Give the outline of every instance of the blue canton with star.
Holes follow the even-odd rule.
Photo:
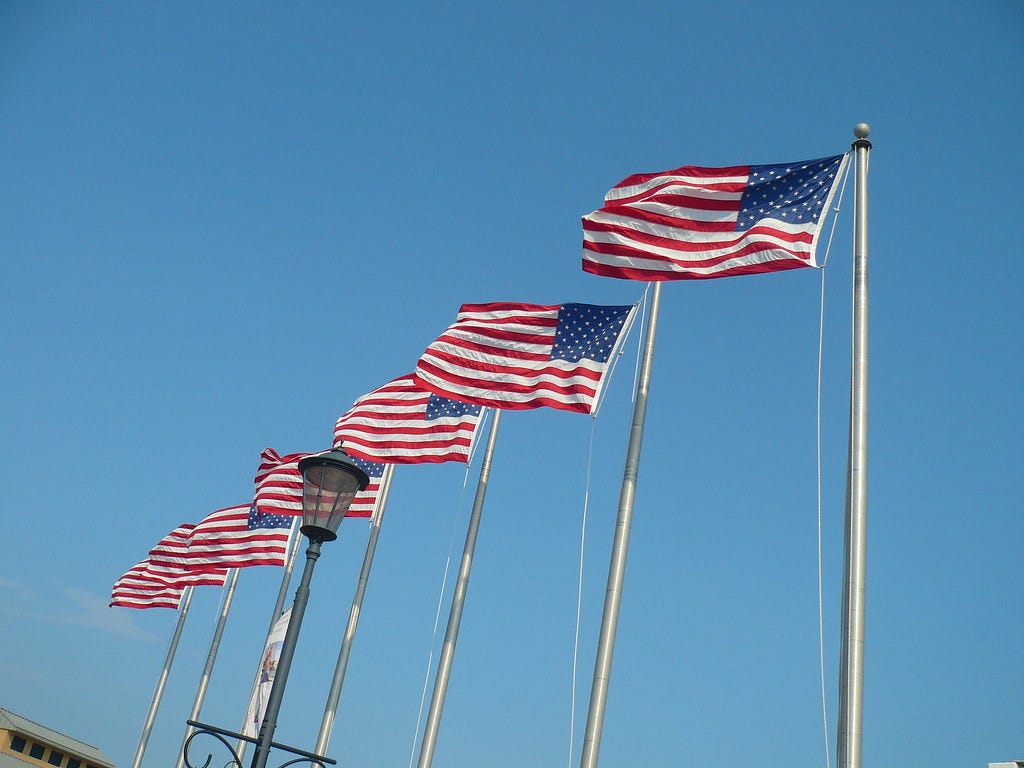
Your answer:
[[[804,224],[817,222],[844,156],[840,155],[801,163],[750,166],[749,180],[741,198],[736,227],[740,232],[749,229],[762,219],[771,218],[793,224]]]
[[[569,303],[560,306],[557,325],[550,359],[577,362],[584,358],[603,363],[607,362],[614,347],[632,306],[610,306]]]
[[[468,414],[476,416],[481,412],[481,406],[465,403],[431,394],[428,400],[425,411],[425,420],[430,421],[446,417],[456,418]]]
[[[371,478],[378,478],[382,476],[385,465],[382,463],[374,462],[355,457],[350,457],[351,461],[359,467]]]
[[[251,505],[249,511],[247,525],[247,530],[289,528],[292,524],[295,517],[288,515],[275,514],[262,512],[258,510],[255,501]]]

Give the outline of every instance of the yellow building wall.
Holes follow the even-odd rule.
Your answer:
[[[80,754],[53,746],[29,735],[7,729],[0,729],[0,749],[5,752],[42,768],[68,768],[69,758],[73,758],[79,760],[81,764],[78,768],[98,768]],[[21,736],[26,742],[25,750],[21,753],[12,748],[12,741],[15,736]],[[54,751],[63,753],[63,757],[59,765],[55,765],[47,760]],[[34,744],[44,747],[41,758],[32,758],[30,752]]]

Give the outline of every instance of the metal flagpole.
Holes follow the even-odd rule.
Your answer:
[[[861,768],[866,574],[867,413],[868,329],[867,206],[867,177],[869,154],[872,145],[867,139],[870,130],[868,124],[860,123],[853,129],[857,140],[852,144],[856,158],[854,245],[853,326],[849,442],[846,503],[842,635],[840,674],[840,706],[837,744],[838,768]]]
[[[145,722],[141,732],[139,742],[131,768],[138,768],[141,764],[160,703],[189,608],[194,587],[190,585],[184,588],[177,625],[170,642],[162,671],[159,677]]]
[[[293,524],[291,531],[291,547],[285,565],[280,588],[265,638],[269,636],[273,630],[284,609],[284,605],[298,553],[302,542],[302,538],[298,530],[301,524],[301,516],[298,516]],[[235,751],[240,761],[244,761],[245,753],[249,744],[245,740],[239,739],[236,743]],[[261,647],[261,657],[254,679],[252,691],[259,685],[260,667],[262,660],[263,647]],[[243,722],[240,732],[245,732],[247,723]]]
[[[453,595],[449,619],[436,673],[434,687],[419,755],[418,768],[429,768],[433,758],[447,686],[450,676],[472,563],[489,476],[501,413],[501,409],[494,409],[488,441],[482,460],[478,484],[469,523],[459,572]]]
[[[654,282],[649,320],[645,335],[643,352],[632,421],[628,442],[614,538],[612,548],[606,594],[580,766],[584,768],[595,768],[598,760],[623,583],[637,480],[652,367],[660,299],[661,282]]]
[[[239,568],[232,568],[228,579],[226,593],[216,627],[211,642],[210,648],[197,690],[192,710],[188,719],[192,721],[198,720],[218,651],[238,579]],[[188,725],[185,732],[182,749],[179,753],[175,768],[182,768],[184,764],[184,746],[188,739],[195,730],[194,726]]]
[[[379,536],[382,520],[386,506],[395,465],[389,464],[384,468],[378,493],[377,508],[371,521],[371,529],[357,586],[342,642],[317,741],[313,752],[319,755],[325,755],[331,736],[349,658],[351,651]]]
[[[301,523],[301,516],[297,516],[291,531],[291,548],[286,562],[278,595],[267,632],[267,636],[272,632],[275,624],[282,614],[295,564],[302,540],[299,530]]]

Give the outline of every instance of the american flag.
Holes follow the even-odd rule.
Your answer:
[[[267,514],[302,516],[302,477],[298,467],[299,460],[311,454],[299,453],[281,455],[271,447],[262,452],[260,464],[255,479],[256,488],[254,502],[258,512]],[[352,456],[352,460],[365,471],[370,478],[370,482],[366,489],[356,494],[346,517],[370,517],[374,510],[384,465]]]
[[[369,483],[366,489],[356,494],[345,517],[372,517],[376,509],[381,479],[386,464],[367,460],[356,456],[351,456],[352,461],[364,471],[369,476]]]
[[[187,523],[179,526],[158,542],[149,552],[149,560],[153,565],[173,569],[180,569],[184,568],[189,559],[188,554],[188,547],[192,532],[196,526],[193,524]]]
[[[296,520],[295,516],[259,512],[254,502],[248,505],[239,505],[218,510],[210,514],[193,529],[188,548],[188,559],[183,565],[190,570],[217,568],[237,568],[262,565],[281,566],[285,564],[287,547],[292,527]]]
[[[636,311],[636,306],[608,306],[581,304],[543,305],[516,303],[463,304],[454,324],[429,346],[418,362],[414,375],[416,384],[436,394],[479,405],[508,409],[529,409],[543,406],[592,414],[609,365]]]
[[[145,578],[170,585],[182,586],[193,585],[209,585],[220,586],[224,584],[226,576],[226,568],[208,568],[201,572],[191,570],[188,565],[191,559],[188,550],[191,537],[196,525],[188,522],[175,528],[158,542],[149,552],[146,563]]]
[[[482,410],[480,406],[438,396],[419,387],[414,383],[412,374],[407,374],[391,381],[356,400],[352,408],[338,419],[334,431],[335,444],[341,444],[349,455],[372,461],[396,464],[416,463],[467,462]]]
[[[155,562],[151,558],[144,561],[145,572],[140,575],[147,580],[171,586],[222,586],[226,579],[226,570],[218,569],[207,571],[193,571],[177,566],[163,565]]]
[[[845,154],[821,159],[785,164],[738,166],[718,168],[684,167],[660,173],[637,174],[627,177],[606,194],[604,207],[583,217],[583,271],[605,276],[646,281],[713,278],[784,270],[816,265],[815,252],[821,224],[842,178],[848,159]]]
[[[226,570],[219,569],[202,572],[188,570],[175,563],[169,562],[170,557],[181,554],[181,541],[187,541],[195,525],[184,524],[174,529],[153,548],[157,555],[152,555],[134,566],[117,580],[113,586],[110,605],[137,608],[164,607],[177,608],[184,588],[188,586],[222,586],[226,579]]]
[[[109,605],[139,609],[154,608],[178,608],[185,587],[166,584],[147,577],[147,561],[142,561],[119,578],[114,584]]]
[[[281,455],[274,449],[268,448],[262,452],[259,466],[254,479],[255,485],[254,501],[258,511],[264,514],[301,515],[302,509],[302,478],[297,466],[299,460],[305,457],[309,453],[296,453]]]

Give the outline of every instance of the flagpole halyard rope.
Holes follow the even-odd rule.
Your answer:
[[[463,510],[466,492],[470,475],[470,467],[473,456],[467,459],[463,483],[452,524],[449,547],[445,562],[438,598],[428,656],[425,668],[425,672],[408,765],[412,768],[416,759],[417,745],[431,670],[433,665],[433,654],[436,643],[440,618],[457,532]],[[478,431],[483,428],[485,419],[490,415],[490,409],[484,408],[481,413]],[[477,442],[474,437],[474,447]]]
[[[576,619],[574,636],[571,684],[570,719],[568,753],[568,765],[572,766],[575,725],[576,689],[578,666],[578,651],[581,622],[582,598],[585,556],[585,546],[592,472],[593,451],[595,439],[597,412],[597,406],[595,406],[591,419],[583,510],[581,524]],[[652,284],[648,283],[640,301],[640,318],[636,361],[631,399],[635,401],[642,349],[644,324],[646,319],[646,302]],[[615,362],[608,372],[609,378],[613,372]],[[625,333],[632,332],[632,326]]]
[[[481,407],[476,427],[473,431],[473,433],[468,451],[466,462],[466,472],[464,480],[463,495],[468,484],[469,474],[469,467],[472,463],[476,454],[476,450],[480,442],[478,438],[491,409],[487,407]],[[460,506],[463,500],[460,497]]]
[[[624,347],[635,324],[636,312],[636,303],[634,309],[626,320],[626,325],[622,330],[619,340],[609,355],[607,370],[602,377],[602,383],[597,391],[590,415],[595,419],[605,397],[619,359],[624,353]]]
[[[832,222],[823,260],[817,269],[821,272],[819,318],[818,361],[817,370],[816,431],[817,501],[817,567],[819,642],[819,661],[823,726],[826,768],[831,768],[829,743],[825,673],[823,615],[823,572],[822,529],[823,525],[822,506],[822,429],[821,425],[823,349],[825,298],[825,269],[827,265],[850,170],[849,164],[843,177],[833,211]]]
[[[596,423],[596,415],[591,420],[584,500],[581,526],[579,559],[578,588],[571,682],[570,725],[569,731],[568,764],[571,768],[573,760],[573,754],[578,656],[578,650],[581,621],[581,614],[584,568],[585,545],[591,481],[591,474]]]
[[[850,170],[848,165],[841,184],[836,204],[833,209],[833,213],[832,224],[826,246],[824,258],[818,269],[823,270],[827,264],[838,220],[838,213],[840,212],[843,197]]]

